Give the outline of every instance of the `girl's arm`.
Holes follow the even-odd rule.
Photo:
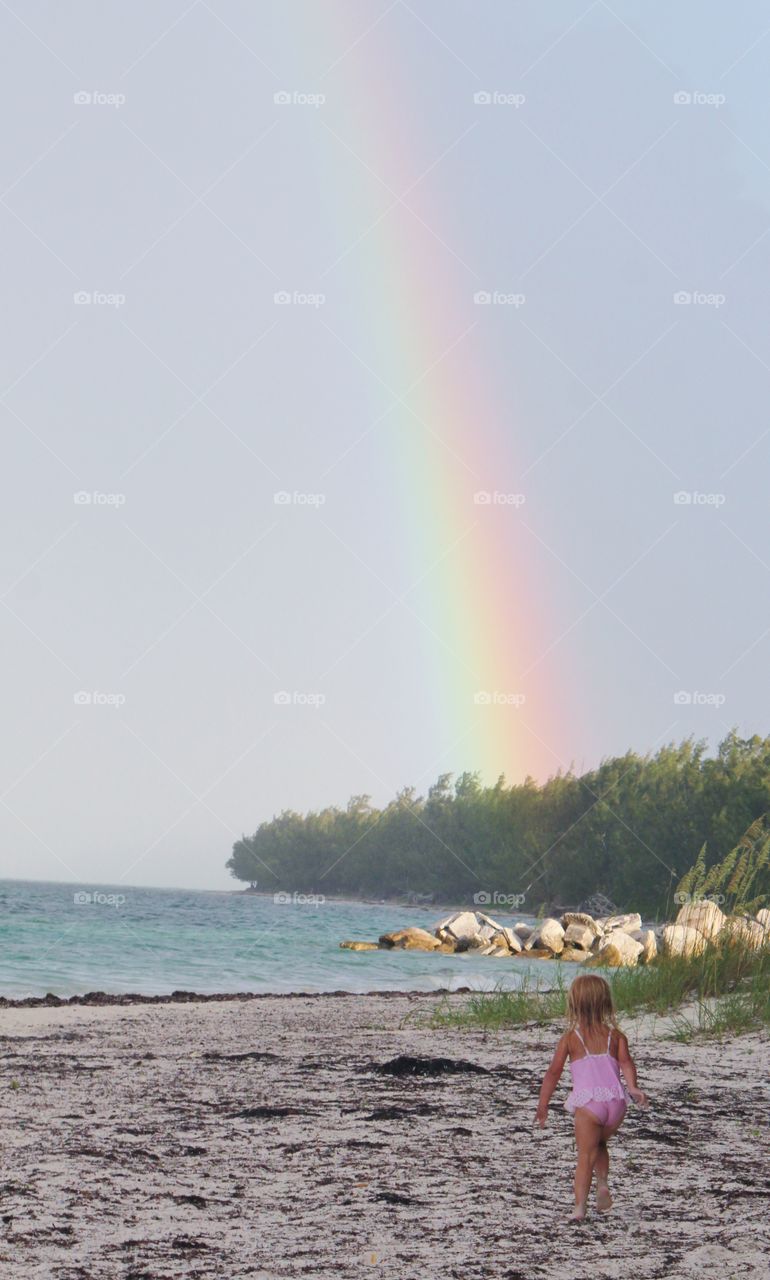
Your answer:
[[[545,1074],[541,1088],[536,1115],[536,1121],[543,1129],[547,1119],[549,1101],[559,1082],[568,1054],[569,1032],[560,1039],[551,1062]]]
[[[646,1095],[637,1086],[637,1078],[636,1067],[629,1051],[627,1037],[619,1032],[618,1045],[618,1060],[620,1069],[626,1081],[629,1093],[634,1101],[643,1106],[647,1105],[648,1100]]]

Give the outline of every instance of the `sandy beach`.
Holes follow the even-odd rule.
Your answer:
[[[564,1081],[545,1132],[533,1129],[536,1093],[557,1032],[534,1027],[498,1034],[421,1028],[435,995],[280,997],[200,1003],[2,1009],[3,1196],[0,1276],[45,1280],[160,1280],[167,1277],[350,1278],[368,1274],[401,1280],[429,1277],[527,1279],[557,1274],[668,1280],[767,1276],[769,1170],[767,1158],[770,1053],[766,1037],[747,1036],[726,1044],[685,1045],[658,1038],[651,1026],[627,1026],[650,1108],[631,1112],[612,1153],[613,1212],[578,1227],[568,1223],[573,1169],[571,1125],[562,1107]],[[437,1075],[377,1070],[399,1057],[450,1059],[460,1067]]]

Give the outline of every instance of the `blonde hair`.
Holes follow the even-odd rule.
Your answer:
[[[618,1029],[612,993],[609,983],[603,978],[597,975],[583,975],[576,978],[569,989],[567,1007],[568,1030],[573,1030],[579,1024],[583,1024],[587,1029],[607,1023],[614,1029]]]

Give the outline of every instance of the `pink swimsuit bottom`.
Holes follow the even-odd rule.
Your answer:
[[[608,1036],[606,1052],[599,1054],[589,1054],[580,1030],[577,1026],[576,1033],[585,1050],[585,1056],[570,1062],[573,1088],[565,1103],[566,1108],[573,1114],[579,1108],[588,1109],[602,1126],[616,1127],[623,1120],[627,1107],[628,1095],[620,1076],[619,1062],[610,1054],[611,1030]]]

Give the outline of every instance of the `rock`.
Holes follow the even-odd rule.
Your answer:
[[[599,967],[622,967],[628,963],[619,949],[613,943],[609,943],[598,952],[592,955],[586,961],[586,967],[594,968]]]
[[[491,927],[494,932],[498,932],[502,929],[501,925],[483,912],[479,911],[474,913],[478,922],[480,927],[487,926]]]
[[[715,939],[724,926],[726,917],[717,904],[708,898],[682,906],[676,918],[676,924],[696,929],[708,940]]]
[[[432,934],[423,929],[415,927],[409,927],[381,935],[378,943],[381,948],[415,949],[429,951],[436,950],[440,945],[440,941]]]
[[[679,924],[672,924],[664,927],[661,938],[663,953],[670,956],[691,955],[696,955],[703,951],[706,944],[706,939],[699,931],[688,926]]]
[[[498,937],[502,937],[509,950],[514,953],[519,953],[522,949],[522,941],[514,931],[507,927],[501,927]]]
[[[479,926],[478,934],[477,936],[487,943],[492,942],[495,937],[500,935],[500,926],[493,926],[490,924],[484,923]]]
[[[346,940],[339,943],[341,948],[356,951],[366,951],[378,949],[378,944],[370,941]]]
[[[651,929],[635,931],[631,936],[634,940],[640,943],[643,949],[639,957],[639,963],[647,964],[652,960],[656,958],[658,949],[655,932]]]
[[[548,948],[534,947],[526,951],[527,958],[542,959],[554,959],[554,953]]]
[[[586,961],[588,957],[588,953],[584,950],[575,947],[565,946],[559,956],[560,962],[582,962]]]
[[[559,921],[553,918],[546,918],[533,934],[528,938],[524,950],[529,951],[536,949],[546,949],[553,954],[558,954],[562,951],[564,943],[564,931]]]
[[[600,943],[597,954],[601,956],[610,946],[620,956],[620,960],[614,960],[609,963],[632,966],[636,965],[644,949],[642,943],[637,941],[626,931],[618,928],[610,932]]]
[[[723,926],[723,933],[731,941],[740,941],[745,943],[753,949],[758,949],[764,946],[766,941],[763,927],[761,923],[748,917],[727,917]]]
[[[585,912],[565,912],[561,918],[561,922],[565,930],[572,924],[581,925],[590,930],[593,936],[597,937],[602,935],[603,931],[592,916]]]
[[[766,938],[770,937],[770,909],[766,908],[761,908],[756,914],[756,921],[762,926],[764,934]]]
[[[513,931],[524,944],[534,931],[533,927],[523,922],[520,922],[513,926]]]
[[[586,952],[590,951],[592,945],[595,939],[602,935],[594,933],[588,925],[578,922],[568,923],[564,934],[564,945],[576,947],[581,949]]]
[[[620,930],[631,933],[641,929],[641,916],[637,913],[630,913],[628,914],[620,914],[597,920],[596,922],[607,935],[616,930]]]
[[[456,940],[465,940],[469,941],[477,937],[479,933],[480,926],[475,912],[466,911],[455,914],[442,923],[442,927]]]
[[[438,947],[435,949],[436,953],[454,954],[457,949],[455,944],[451,939],[440,943]]]

